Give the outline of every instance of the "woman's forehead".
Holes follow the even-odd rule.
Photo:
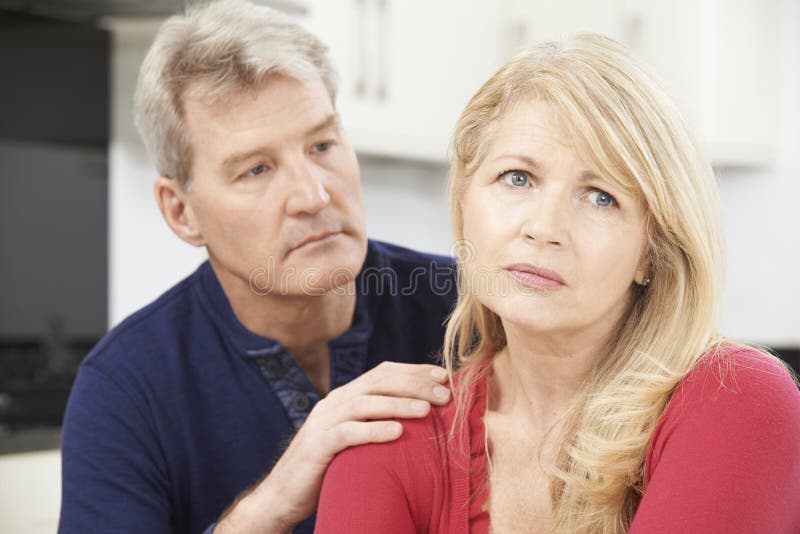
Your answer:
[[[538,99],[534,99],[518,103],[510,107],[498,117],[492,129],[484,139],[486,146],[485,162],[501,159],[514,159],[526,162],[529,166],[543,170],[555,163],[555,159],[567,157],[574,158],[582,172],[598,174],[590,158],[583,157],[576,144],[571,129],[566,128],[563,121],[559,119],[557,111],[548,103]]]

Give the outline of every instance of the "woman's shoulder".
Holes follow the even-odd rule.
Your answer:
[[[333,469],[352,473],[354,469],[371,473],[386,473],[403,486],[412,490],[425,486],[432,487],[437,478],[442,478],[448,470],[452,457],[451,445],[454,441],[452,432],[457,407],[455,399],[442,406],[432,406],[429,412],[424,417],[408,419],[393,419],[402,425],[402,434],[395,440],[389,442],[364,444],[345,449],[336,456],[332,464]],[[456,373],[455,384],[459,381],[460,373]],[[461,431],[471,432],[471,427]],[[471,436],[465,435],[460,437],[470,439]]]
[[[676,523],[681,523],[680,531],[705,532],[714,530],[744,532],[795,532],[800,519],[796,511],[796,496],[800,494],[800,391],[791,376],[779,361],[754,349],[730,345],[708,352],[679,384],[653,432],[645,463],[646,489],[631,530],[636,532],[677,531]],[[677,517],[673,512],[678,509],[682,511]]]
[[[393,419],[402,425],[403,430],[401,436],[393,441],[382,443],[372,443],[349,448],[338,454],[336,460],[341,462],[350,457],[356,457],[361,461],[368,459],[375,462],[381,462],[396,469],[402,465],[397,462],[399,458],[408,457],[416,463],[422,460],[436,464],[441,468],[446,460],[446,444],[451,440],[457,405],[455,399],[442,406],[432,406],[429,412],[423,418]],[[485,387],[482,382],[473,386],[467,400],[471,406],[477,398],[483,395]],[[458,384],[462,378],[462,373],[457,372],[454,379],[454,384]]]
[[[651,452],[657,456],[660,449],[681,436],[694,440],[722,441],[732,444],[746,441],[745,436],[754,436],[771,441],[771,445],[793,447],[800,436],[800,390],[789,372],[777,359],[750,347],[735,345],[722,345],[704,355],[676,388],[655,429],[651,443]]]
[[[396,420],[404,426],[401,436],[393,441],[382,443],[371,443],[348,448],[337,454],[327,469],[322,487],[319,504],[317,522],[319,532],[406,532],[423,531],[439,510],[435,488],[441,487],[442,462],[434,438],[438,427],[436,410],[419,419]],[[360,529],[347,530],[357,523]]]
[[[764,401],[773,406],[800,402],[800,392],[790,373],[784,365],[775,358],[751,347],[730,344],[720,346],[706,353],[680,383],[672,398],[686,402],[721,403],[742,403],[748,405],[761,405]]]
[[[430,412],[424,417],[412,419],[392,419],[402,425],[402,433],[397,439],[387,442],[365,444],[351,447],[340,452],[333,461],[338,464],[369,466],[373,469],[379,469],[391,472],[402,482],[407,482],[421,474],[437,473],[436,469],[420,469],[423,463],[440,465],[439,444],[442,432],[444,416],[446,407],[432,407]]]

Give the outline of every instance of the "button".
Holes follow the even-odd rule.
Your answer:
[[[270,378],[280,378],[285,374],[285,370],[282,363],[279,358],[270,358],[265,360],[262,364],[262,369],[265,374]]]
[[[303,412],[308,410],[310,406],[311,402],[307,395],[299,392],[298,392],[293,395],[291,403],[293,409],[297,411]]]

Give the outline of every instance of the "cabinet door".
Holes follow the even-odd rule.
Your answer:
[[[477,0],[345,0],[334,2],[319,0],[310,3],[309,28],[327,43],[340,72],[340,89],[337,104],[350,139],[359,152],[426,160],[444,161],[455,120],[470,97],[502,62],[501,12],[494,4]]]
[[[757,165],[770,164],[776,140],[777,120],[776,100],[778,47],[778,0],[673,0],[669,2],[650,0],[563,0],[557,3],[544,0],[508,0],[515,43],[519,45],[551,39],[561,40],[574,34],[587,31],[601,33],[617,39],[630,46],[636,55],[651,65],[698,135],[713,163],[724,166]]]
[[[556,2],[545,0],[506,0],[514,37],[513,45],[518,48],[546,40],[562,41],[575,34],[589,32],[602,34],[619,40],[623,33],[623,12],[625,0],[563,0]]]
[[[778,41],[778,4],[776,0],[676,0],[668,2],[631,1],[629,15],[637,28],[630,44],[638,55],[653,66],[680,105],[701,139],[713,163],[723,166],[754,166],[771,164],[774,154],[777,131]]]

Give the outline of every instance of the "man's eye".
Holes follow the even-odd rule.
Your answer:
[[[328,150],[331,147],[332,143],[330,142],[321,142],[323,143],[318,143],[313,146],[313,151],[316,152],[324,152]]]
[[[588,197],[590,202],[594,205],[602,208],[615,206],[617,203],[613,196],[603,191],[595,190],[590,192]]]
[[[245,176],[257,176],[264,173],[267,169],[266,165],[262,164],[259,165],[251,169],[245,173]]]
[[[508,185],[512,187],[526,187],[529,183],[529,179],[528,175],[524,172],[519,170],[510,170],[504,172],[500,174],[500,178]]]

